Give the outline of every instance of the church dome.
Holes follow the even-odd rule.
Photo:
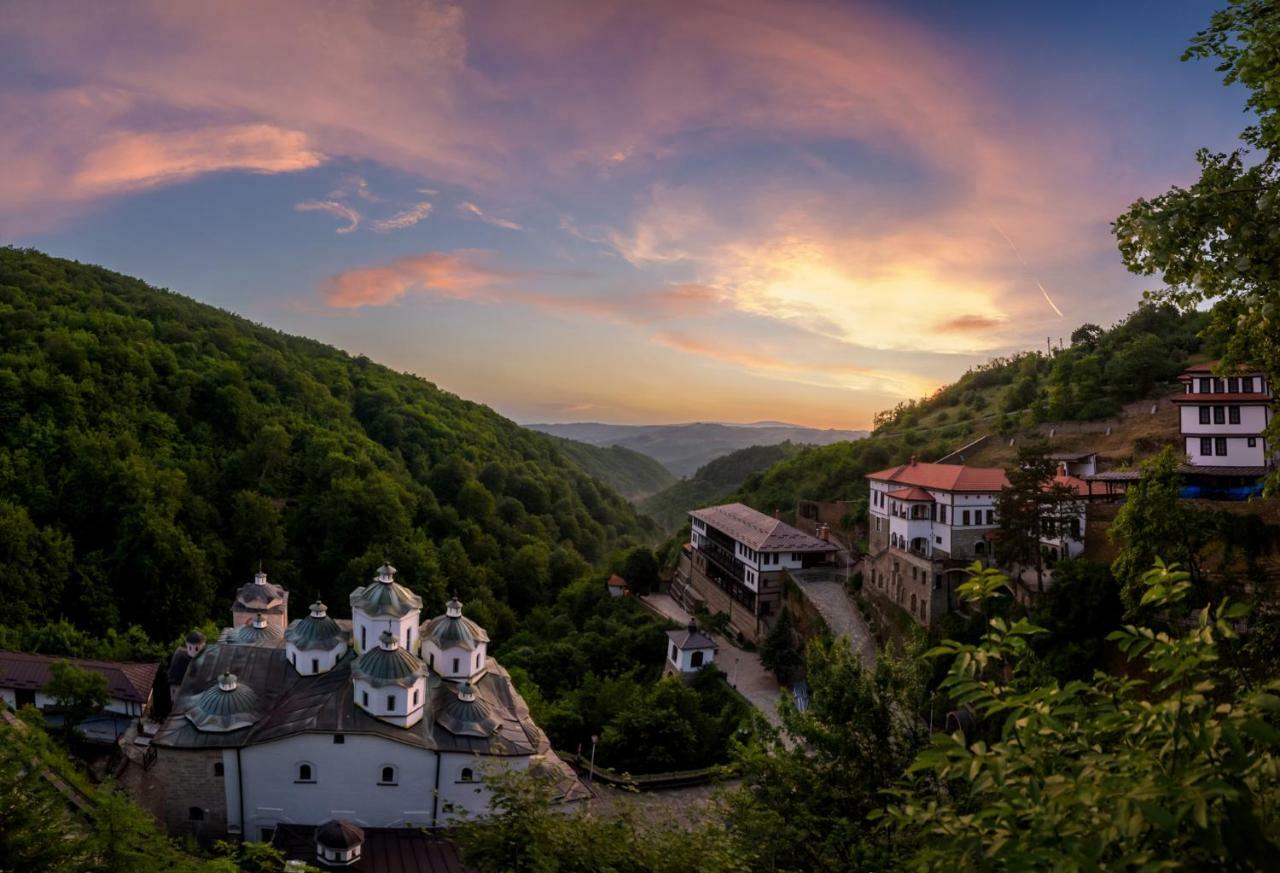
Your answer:
[[[399,646],[397,638],[393,634],[384,631],[381,635],[381,644],[364,652],[354,663],[351,668],[353,678],[364,681],[375,687],[390,685],[408,686],[423,676],[423,664],[417,657]]]
[[[453,597],[446,606],[446,614],[432,619],[425,627],[422,639],[432,642],[441,650],[457,648],[472,652],[480,643],[489,643],[489,638],[485,629],[462,615],[462,603]]]
[[[373,617],[386,617],[398,619],[413,611],[421,609],[422,599],[404,586],[394,581],[396,569],[387,563],[378,569],[375,581],[352,592],[350,596],[350,604],[352,609]]]
[[[225,732],[237,730],[252,725],[260,715],[257,695],[251,687],[239,683],[236,675],[228,672],[221,675],[217,683],[211,686],[199,695],[194,706],[185,713],[187,719],[199,730],[209,732]]]
[[[445,705],[437,720],[445,729],[457,736],[488,737],[495,733],[499,726],[499,721],[493,717],[487,704],[479,699],[475,687],[465,682]]]
[[[316,829],[316,843],[327,848],[343,850],[353,848],[362,844],[365,838],[364,830],[350,821],[336,819],[325,822]]]
[[[336,621],[327,615],[327,606],[323,603],[318,601],[310,605],[310,615],[292,622],[284,634],[285,640],[300,650],[328,650],[334,648],[342,639],[342,632]]]
[[[279,628],[267,622],[263,615],[259,612],[251,622],[236,629],[234,641],[240,643],[253,643],[280,639],[282,635]]]
[[[287,594],[282,586],[268,582],[266,573],[260,570],[255,576],[253,582],[243,585],[238,591],[236,597],[236,605],[241,608],[247,610],[268,611],[280,607],[285,601]]]

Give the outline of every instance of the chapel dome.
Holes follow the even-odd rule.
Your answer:
[[[240,643],[253,643],[281,639],[282,633],[278,627],[267,622],[262,614],[258,612],[250,623],[243,625],[235,630],[234,641]]]
[[[467,651],[473,651],[479,644],[490,642],[487,632],[478,624],[462,615],[462,603],[453,597],[446,605],[446,614],[432,619],[425,625],[422,636],[424,641],[432,642],[441,650],[460,648]]]
[[[487,704],[479,698],[475,687],[468,683],[464,683],[455,694],[451,694],[437,720],[445,729],[457,736],[488,737],[495,733],[499,726],[499,720],[493,717]]]
[[[284,635],[286,640],[299,650],[330,650],[342,641],[342,630],[334,619],[328,616],[326,604],[318,601],[310,605],[310,614],[290,624]]]
[[[237,730],[251,725],[260,717],[258,696],[250,687],[239,682],[235,674],[227,672],[220,675],[217,683],[211,686],[199,695],[194,706],[185,713],[186,718],[200,731],[213,732],[225,732]]]
[[[385,617],[398,619],[415,610],[420,610],[422,606],[422,599],[406,587],[394,581],[396,569],[387,563],[378,568],[377,575],[373,581],[367,585],[356,589],[350,594],[350,604],[353,611],[359,611],[368,616]]]
[[[316,842],[327,849],[346,850],[354,848],[362,844],[365,839],[364,831],[357,825],[347,820],[336,819],[325,822],[316,829]]]
[[[245,610],[265,611],[278,609],[284,604],[288,594],[282,586],[269,582],[266,574],[260,570],[255,576],[253,581],[242,586],[237,592],[234,605]]]
[[[391,685],[409,686],[424,675],[423,661],[399,646],[397,638],[388,632],[383,632],[381,636],[381,644],[364,652],[352,665],[351,670],[354,679],[363,680],[376,687]]]

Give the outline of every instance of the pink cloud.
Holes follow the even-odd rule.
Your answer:
[[[489,268],[480,262],[480,253],[467,251],[453,252],[434,252],[402,258],[385,265],[361,268],[340,273],[327,280],[322,287],[322,293],[329,306],[346,309],[389,305],[415,292],[456,299],[469,299],[509,277],[509,273]]]
[[[357,210],[343,203],[334,200],[316,201],[303,201],[295,205],[294,209],[301,212],[314,211],[322,212],[332,215],[348,222],[345,226],[338,227],[335,232],[339,234],[346,234],[355,231],[361,222],[362,216]]]

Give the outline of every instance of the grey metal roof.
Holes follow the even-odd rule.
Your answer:
[[[237,676],[228,672],[219,676],[219,680],[199,695],[194,706],[186,710],[185,716],[198,730],[208,732],[227,732],[239,730],[249,727],[261,716],[258,697],[251,687],[239,681]]]
[[[355,704],[351,678],[355,655],[349,652],[329,672],[301,677],[288,662],[281,639],[272,645],[211,645],[191,663],[181,687],[175,691],[173,710],[153,741],[158,747],[209,748],[242,747],[304,733],[351,733],[371,735],[430,750],[501,756],[544,754],[557,765],[565,766],[553,753],[545,733],[532,721],[526,704],[515,689],[507,672],[493,659],[487,661],[488,672],[475,683],[477,695],[499,726],[488,738],[458,735],[436,724],[435,719],[455,693],[452,685],[434,675],[428,675],[429,715],[412,728],[400,728],[369,715]],[[228,733],[200,732],[184,715],[222,672],[234,672],[257,692],[262,716],[252,727]]]
[[[1094,451],[1058,451],[1049,453],[1045,456],[1050,460],[1071,462],[1074,461],[1083,461],[1098,454]]]
[[[367,615],[399,618],[413,610],[420,610],[422,606],[421,598],[403,585],[394,581],[395,568],[384,564],[379,570],[379,575],[367,585],[356,589],[351,593],[349,600],[353,610],[359,609]]]
[[[467,651],[473,651],[479,643],[489,643],[489,637],[483,627],[462,615],[452,616],[446,614],[434,618],[423,624],[420,630],[420,638],[433,641],[440,649],[461,648]]]
[[[351,667],[353,677],[366,681],[377,687],[390,685],[409,686],[425,675],[425,666],[421,660],[408,651],[396,645],[396,638],[384,630],[382,637],[383,645],[371,648],[362,653]],[[385,647],[388,642],[392,643],[392,647]]]
[[[704,522],[737,541],[757,551],[768,552],[834,552],[838,548],[831,543],[805,533],[792,526],[740,503],[734,503],[689,511],[689,515]]]
[[[499,726],[498,721],[491,716],[487,705],[480,699],[474,687],[468,683],[458,688],[451,699],[445,698],[443,709],[437,717],[438,723],[451,733],[462,736],[489,737]]]
[[[316,867],[354,873],[478,873],[462,865],[455,846],[440,836],[428,833],[419,828],[362,828],[364,837],[360,859],[347,866],[328,868],[317,859],[317,828],[307,825],[280,823],[275,830],[272,845],[283,852],[288,859],[299,860]]]
[[[680,649],[716,649],[717,647],[714,641],[700,631],[694,625],[686,628],[666,632],[668,639]]]
[[[300,650],[329,650],[335,648],[343,639],[345,635],[335,620],[327,615],[324,603],[317,602],[310,605],[311,613],[290,623],[284,634],[286,640]]]
[[[278,627],[273,624],[266,623],[260,612],[251,623],[240,626],[235,632],[235,642],[244,643],[254,643],[282,638],[282,634]]]
[[[362,844],[365,839],[365,834],[362,828],[350,821],[339,819],[332,819],[320,825],[315,831],[315,841],[321,845],[333,849],[345,850]]]
[[[260,572],[255,577],[255,581],[243,585],[237,592],[235,600],[235,605],[244,609],[265,612],[274,614],[284,610],[287,593],[282,586],[266,581],[266,574]]]
[[[1269,468],[1260,466],[1232,466],[1180,465],[1179,474],[1188,475],[1215,477],[1252,478],[1261,478],[1269,474]]]

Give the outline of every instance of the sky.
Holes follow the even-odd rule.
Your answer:
[[[610,2],[330,2],[283,0],[199,4],[0,0],[0,241],[117,269],[282,330],[316,338],[426,379],[520,421],[684,422],[780,420],[821,427],[866,427],[876,411],[928,393],[992,357],[1067,337],[1081,322],[1112,324],[1134,308],[1153,281],[1124,271],[1108,225],[1131,201],[1195,179],[1195,149],[1229,150],[1244,123],[1242,94],[1224,87],[1209,62],[1180,63],[1181,50],[1219,4],[1184,0],[1117,2]]]

